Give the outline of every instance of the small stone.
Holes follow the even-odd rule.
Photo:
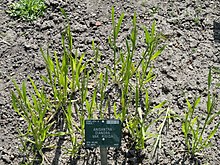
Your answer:
[[[135,156],[135,151],[133,150],[129,150],[127,154],[127,157],[130,158]]]
[[[45,68],[46,67],[44,61],[37,57],[34,59],[34,64],[36,69],[41,70]]]
[[[166,94],[167,94],[171,91],[170,90],[167,86],[163,85],[165,86],[162,86],[162,92]]]
[[[2,160],[7,163],[10,163],[11,162],[9,156],[7,155],[2,155]]]
[[[161,72],[161,73],[166,74],[167,74],[168,69],[166,66],[162,67]]]
[[[51,21],[46,21],[42,24],[41,29],[42,30],[46,30],[50,28],[53,28],[55,26],[54,22],[50,20]]]
[[[188,68],[191,70],[193,70],[193,66],[191,65],[190,64]]]
[[[97,26],[101,26],[103,24],[101,22],[97,21],[95,25]]]
[[[172,81],[177,81],[177,75],[175,74],[171,75],[170,73],[168,76],[167,74],[167,78],[174,80]]]
[[[30,44],[32,43],[25,42],[24,45],[25,49],[30,50],[28,49],[38,50],[38,46],[35,44]]]
[[[177,24],[179,20],[177,19],[179,18],[169,18],[171,19],[167,19],[167,21],[168,23]]]
[[[12,160],[16,157],[13,155],[14,154],[10,155],[10,159]]]
[[[3,113],[1,118],[3,119],[7,119],[7,116],[4,114]]]
[[[128,160],[132,163],[130,164],[136,164],[137,162],[137,158],[135,157],[131,158]]]
[[[86,25],[78,24],[76,25],[71,29],[75,30],[73,31],[77,33],[81,32],[85,32],[87,28]]]

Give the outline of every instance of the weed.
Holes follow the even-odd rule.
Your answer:
[[[44,0],[19,0],[18,2],[14,3],[9,6],[9,10],[8,13],[12,16],[21,18],[25,20],[33,20],[43,15],[44,11],[46,10],[46,6]]]
[[[195,22],[195,25],[199,26],[197,25],[200,25],[200,18],[199,17],[195,17],[193,20],[194,24]]]

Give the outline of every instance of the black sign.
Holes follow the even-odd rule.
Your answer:
[[[220,42],[220,18],[218,22],[216,21],[214,21],[214,29],[213,27],[214,33],[214,41],[216,42]]]
[[[120,120],[85,120],[85,143],[86,147],[120,147],[121,143],[121,124]]]

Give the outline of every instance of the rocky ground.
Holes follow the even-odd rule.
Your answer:
[[[18,164],[22,158],[18,149],[19,143],[17,130],[23,123],[20,117],[16,115],[12,108],[11,103],[10,92],[13,88],[12,79],[20,83],[30,75],[37,80],[41,74],[45,73],[45,65],[39,50],[40,46],[45,50],[49,47],[50,51],[56,50],[60,56],[62,48],[61,44],[61,33],[66,25],[65,20],[59,9],[61,7],[65,10],[69,18],[74,40],[74,46],[82,52],[86,52],[91,55],[91,43],[93,39],[100,44],[100,50],[104,56],[103,61],[108,62],[111,56],[107,42],[107,38],[111,32],[111,7],[115,6],[116,17],[120,17],[120,13],[124,12],[125,16],[122,32],[120,36],[121,40],[126,37],[127,33],[131,28],[131,18],[134,12],[137,11],[137,17],[138,25],[145,25],[149,28],[155,18],[157,22],[157,30],[168,36],[167,47],[155,63],[155,72],[157,76],[156,80],[151,84],[151,94],[153,102],[158,103],[163,100],[168,100],[169,106],[178,114],[182,114],[185,107],[185,98],[193,99],[196,96],[202,96],[202,102],[199,108],[199,113],[204,111],[207,92],[207,79],[209,66],[219,66],[220,62],[220,0],[166,0],[162,1],[156,0],[130,0],[126,1],[118,0],[47,0],[48,8],[44,16],[31,23],[25,22],[11,17],[5,12],[8,8],[8,5],[14,0],[0,0],[0,111],[0,165],[9,164]],[[154,164],[196,164],[188,160],[184,159],[184,144],[181,142],[183,139],[180,122],[177,121],[171,125],[166,135],[163,136],[162,147],[158,156],[158,161]],[[122,148],[116,152],[112,148],[109,152],[109,164],[151,164],[146,152],[143,156],[129,150],[122,143]],[[220,164],[220,132],[219,130],[212,140],[213,146],[205,150],[200,157],[198,157],[200,164],[205,164],[216,165]],[[53,164],[71,164],[65,155],[61,154],[58,160],[53,162]],[[90,160],[88,164],[99,164],[98,151],[94,151],[94,155],[89,155],[94,162]],[[72,162],[72,164],[82,164],[84,160],[80,159],[77,163]],[[213,84],[218,81],[214,80]]]

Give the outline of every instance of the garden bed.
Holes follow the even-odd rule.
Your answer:
[[[148,88],[150,108],[163,102],[167,101],[163,108],[166,112],[171,109],[173,117],[170,121],[168,129],[163,129],[160,135],[161,148],[157,147],[157,152],[152,156],[152,145],[156,138],[146,140],[142,149],[135,147],[136,142],[128,128],[125,119],[123,123],[122,144],[119,149],[109,148],[108,153],[108,164],[220,164],[220,130],[216,132],[211,141],[213,145],[204,149],[193,158],[188,154],[182,130],[182,123],[187,107],[186,98],[192,104],[196,97],[201,97],[201,101],[195,111],[196,115],[206,115],[208,95],[208,75],[210,66],[219,66],[220,60],[219,31],[220,4],[219,0],[211,1],[194,1],[174,2],[146,1],[142,0],[125,2],[121,1],[87,0],[46,1],[47,8],[43,16],[31,22],[24,21],[8,15],[6,11],[13,1],[5,0],[1,4],[0,17],[0,91],[0,164],[18,164],[26,159],[25,152],[18,151],[21,145],[18,135],[18,129],[25,131],[27,124],[24,119],[15,112],[12,106],[11,91],[16,91],[13,80],[21,87],[23,81],[27,81],[27,94],[31,89],[29,75],[40,89],[43,85],[51,93],[51,88],[41,79],[41,75],[48,75],[47,69],[40,47],[44,52],[48,51],[53,60],[55,59],[53,52],[57,51],[57,57],[61,61],[66,44],[62,45],[62,35],[69,25],[73,42],[73,54],[76,55],[75,50],[78,49],[78,58],[85,52],[84,65],[87,61],[86,70],[91,78],[88,85],[88,102],[92,102],[95,87],[100,74],[103,70],[103,78],[104,80],[106,66],[114,68],[114,49],[108,44],[108,37],[112,35],[112,5],[115,11],[114,15],[116,23],[123,12],[124,16],[117,40],[118,47],[116,51],[118,56],[118,49],[126,50],[125,39],[132,39],[129,35],[133,28],[132,21],[136,11],[138,36],[137,49],[133,60],[137,62],[141,60],[141,53],[145,46],[144,42],[145,36],[142,27],[145,26],[151,33],[154,20],[156,20],[156,32],[164,34],[158,46],[159,50],[164,44],[166,47],[151,65],[155,78],[142,88]],[[100,164],[99,149],[85,149],[83,143],[78,149],[79,153],[72,157],[65,153],[65,148],[71,148],[70,137],[61,135],[50,137],[49,141],[56,146],[51,149],[44,151],[48,164],[82,164],[86,162],[90,164]],[[111,118],[118,117],[113,113],[114,101],[117,107],[117,113],[121,113],[120,91],[113,77],[109,76],[109,83],[105,89],[109,96]],[[216,74],[212,75],[211,91],[219,95],[219,89],[215,89],[218,80]],[[139,117],[135,110],[139,110],[139,107],[129,106],[127,114],[132,117]],[[98,64],[92,59],[95,55],[92,45],[93,41],[100,53]],[[125,98],[133,98],[133,105],[135,105],[135,90],[130,87]],[[159,133],[159,125],[164,121],[162,117],[149,131]],[[53,129],[64,131],[61,127],[64,120],[54,120],[57,122]],[[205,137],[219,121],[219,116],[204,133]],[[75,90],[75,96],[69,100],[78,100],[81,96],[80,90]],[[156,116],[148,115],[145,121],[146,126]],[[76,136],[80,141],[82,137],[80,133],[76,131]],[[80,120],[73,115],[75,121],[79,124]],[[64,10],[67,17],[61,12],[60,7]],[[57,117],[66,118],[64,113]],[[134,79],[130,84],[134,83],[134,89],[136,85]],[[146,101],[146,95],[142,96]],[[100,102],[101,96],[97,96]],[[90,117],[86,113],[85,118]],[[98,111],[96,116],[100,117]],[[98,73],[98,78],[94,73]],[[219,110],[219,105],[215,110]],[[68,36],[68,29],[66,35]]]

